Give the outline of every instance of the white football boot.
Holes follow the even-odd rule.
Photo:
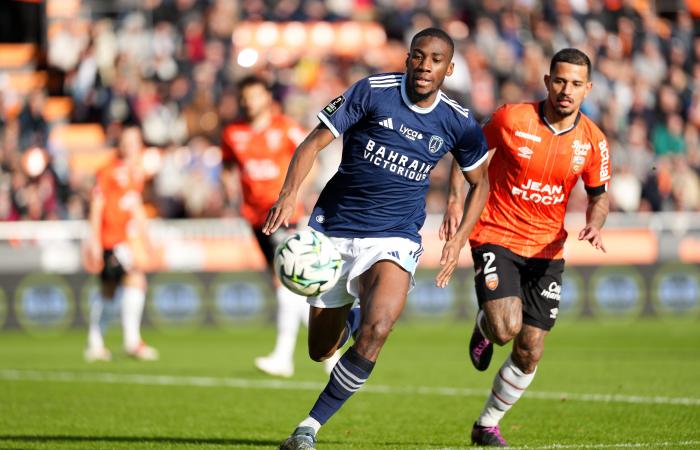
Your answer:
[[[90,363],[99,361],[103,361],[108,362],[112,360],[111,352],[105,347],[88,347],[84,352],[84,357],[85,361]]]
[[[159,352],[155,348],[148,346],[145,342],[141,341],[134,349],[130,350],[125,350],[127,355],[138,360],[147,361],[155,361],[159,359]]]
[[[269,375],[287,378],[291,377],[294,373],[294,367],[292,361],[285,361],[273,355],[255,358],[254,362],[257,369]]]

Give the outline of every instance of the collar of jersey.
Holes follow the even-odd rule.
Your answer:
[[[406,75],[404,74],[401,79],[401,95],[404,102],[411,110],[420,114],[425,114],[429,113],[434,110],[437,105],[439,104],[441,95],[440,96],[441,91],[439,90],[436,96],[436,98],[433,104],[427,107],[421,107],[411,102],[406,93],[406,89],[405,85]]]
[[[573,130],[578,124],[580,120],[582,114],[580,110],[578,112],[574,123],[570,127],[563,130],[558,130],[551,125],[546,118],[544,111],[544,101],[541,101],[538,105],[538,112],[542,121],[555,136],[559,136],[567,133]]]

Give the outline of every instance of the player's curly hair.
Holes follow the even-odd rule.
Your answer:
[[[588,79],[590,79],[592,65],[588,56],[583,52],[574,48],[566,48],[559,51],[553,56],[550,64],[549,73],[551,74],[554,70],[556,64],[562,62],[577,65],[586,66]]]
[[[236,86],[239,92],[246,88],[250,86],[256,85],[260,85],[264,87],[267,91],[272,91],[271,87],[267,80],[257,75],[247,75],[237,82]]]
[[[448,44],[452,55],[454,52],[454,43],[452,39],[444,30],[437,28],[432,27],[430,28],[424,29],[413,36],[410,44],[410,48],[413,49],[416,41],[421,38],[426,37],[434,37],[442,40]]]

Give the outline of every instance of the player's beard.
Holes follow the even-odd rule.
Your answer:
[[[570,116],[578,111],[578,107],[575,104],[574,100],[568,97],[563,97],[571,102],[571,106],[567,107],[562,107],[558,105],[559,97],[552,102],[552,106],[555,113],[559,118],[565,118]]]
[[[413,103],[417,103],[421,101],[425,100],[435,93],[435,90],[431,90],[425,93],[420,93],[416,90],[415,81],[411,80],[410,84],[407,85],[407,91],[408,96]]]

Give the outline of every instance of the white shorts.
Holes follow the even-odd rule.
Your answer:
[[[343,260],[341,275],[337,283],[330,290],[319,295],[307,298],[307,302],[312,306],[320,308],[337,308],[354,302],[359,296],[359,277],[376,263],[382,260],[388,260],[396,263],[410,274],[409,292],[415,285],[414,273],[420,257],[423,252],[423,246],[406,238],[395,237],[381,238],[347,238],[329,237],[340,253]]]

